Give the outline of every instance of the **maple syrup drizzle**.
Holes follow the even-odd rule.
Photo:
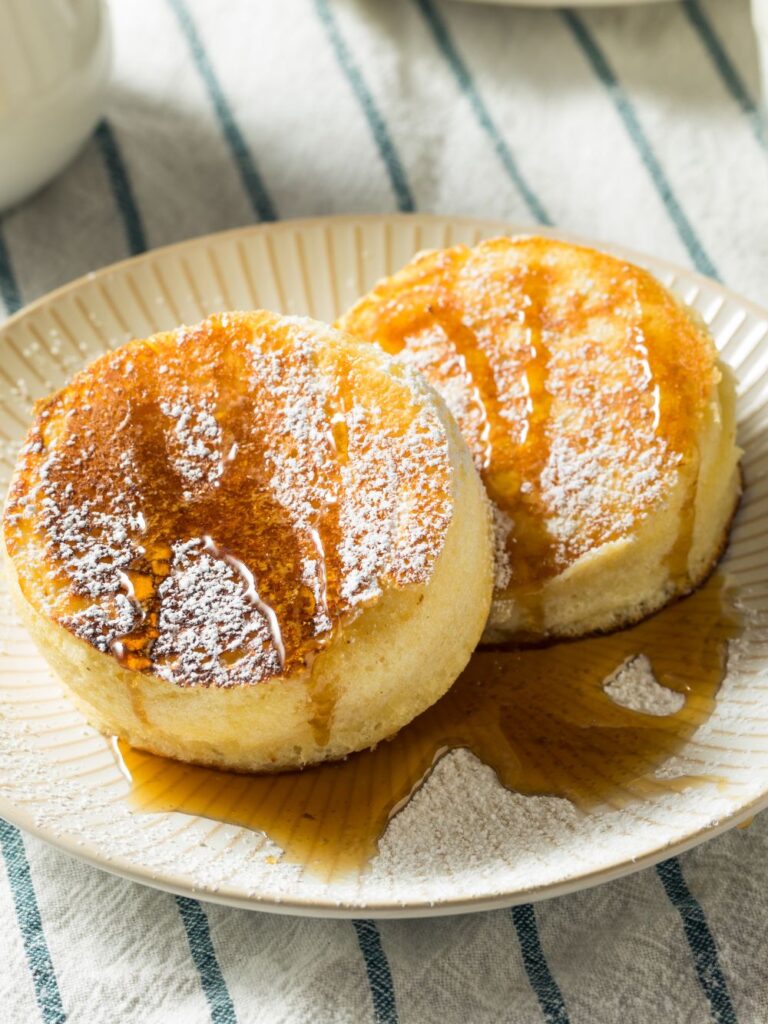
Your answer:
[[[426,372],[439,391],[446,382],[439,379],[454,355],[460,358],[466,377],[465,386],[482,428],[467,439],[489,496],[516,524],[508,542],[514,568],[515,595],[529,614],[528,629],[537,634],[544,622],[540,598],[542,583],[560,569],[556,546],[536,497],[540,475],[547,463],[551,441],[549,426],[552,397],[548,385],[550,354],[546,344],[546,333],[551,324],[546,299],[551,274],[543,267],[520,267],[503,273],[492,283],[506,292],[505,306],[516,305],[516,332],[519,336],[518,349],[497,353],[510,364],[514,361],[521,388],[514,398],[499,393],[496,368],[477,330],[451,287],[451,276],[459,273],[470,252],[458,249],[443,254],[443,261],[427,272],[425,294],[410,293],[404,302],[398,294],[375,330],[375,341],[392,354],[400,354],[413,338],[438,327],[442,331],[445,356]],[[523,483],[537,481],[534,487],[523,488]],[[501,336],[509,324],[496,327]]]
[[[143,812],[182,811],[263,831],[284,851],[283,858],[324,877],[362,868],[376,852],[379,839],[392,815],[402,808],[445,752],[465,747],[495,771],[502,785],[520,794],[564,796],[585,812],[600,805],[621,806],[666,789],[680,789],[711,778],[705,772],[668,779],[654,774],[686,744],[711,714],[726,667],[728,641],[739,634],[742,622],[718,574],[697,592],[640,624],[622,632],[534,649],[479,649],[449,693],[390,741],[342,761],[287,774],[268,776],[237,775],[171,761],[119,744],[122,767],[132,781],[131,802]],[[681,710],[661,717],[620,707],[604,690],[604,682],[621,666],[641,654],[648,658],[658,683],[686,697]]]
[[[168,419],[168,412],[157,399],[141,404],[128,402],[124,429],[136,449],[136,467],[144,478],[143,490],[150,494],[160,480],[163,494],[146,503],[145,548],[158,551],[151,566],[140,566],[149,582],[144,613],[131,638],[123,638],[122,662],[137,671],[151,667],[148,653],[159,632],[159,584],[169,575],[172,553],[168,538],[198,540],[201,550],[229,565],[243,583],[246,599],[265,619],[281,671],[294,667],[316,643],[309,639],[307,625],[315,605],[308,588],[287,582],[300,579],[301,539],[263,481],[267,470],[258,454],[273,427],[252,403],[245,401],[238,382],[248,369],[242,352],[231,350],[223,360],[202,362],[211,394],[216,398],[215,417],[224,443],[226,471],[208,487],[191,487],[169,458],[166,447],[158,443],[157,423]],[[254,576],[254,567],[264,568],[265,537],[270,537],[270,548],[281,552],[281,572],[264,572],[258,589]],[[178,381],[184,381],[192,356],[183,349],[165,354],[169,379],[182,367]],[[134,371],[151,380],[158,368],[146,351],[134,355]],[[336,556],[337,534],[330,532],[322,536],[329,561]],[[211,347],[217,344],[221,328],[207,324]],[[210,534],[205,524],[216,523],[215,535]],[[254,506],[246,510],[248,499]]]
[[[666,563],[672,583],[677,587],[685,587],[689,580],[689,557],[692,549],[695,521],[695,507],[699,480],[700,454],[697,445],[691,464],[682,470],[687,483],[687,492],[680,510],[678,531],[673,545],[666,558]]]

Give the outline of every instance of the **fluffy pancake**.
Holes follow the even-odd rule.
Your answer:
[[[130,343],[96,360],[63,389],[39,404],[14,477],[3,520],[6,555],[19,608],[37,644],[98,728],[157,754],[244,771],[290,768],[347,754],[391,735],[445,692],[464,666],[483,630],[492,591],[492,547],[488,504],[467,447],[439,396],[414,371],[379,351],[316,322],[259,312],[216,315],[198,325]]]
[[[706,576],[724,545],[740,487],[735,432],[733,382],[704,327],[648,271],[601,252],[555,240],[524,236],[422,253],[395,275],[382,281],[339,320],[340,327],[417,367],[442,394],[468,442],[494,507],[497,581],[485,640],[537,641],[550,636],[574,636],[629,624],[691,589]]]

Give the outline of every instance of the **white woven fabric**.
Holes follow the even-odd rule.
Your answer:
[[[142,249],[266,217],[402,209],[474,214],[534,225],[543,220],[584,236],[617,242],[700,268],[764,305],[768,300],[768,159],[757,111],[760,78],[748,0],[701,0],[586,12],[539,11],[419,0],[114,0],[115,70],[105,122],[73,165],[44,192],[0,220],[0,301],[8,310],[78,275]],[[0,1003],[4,1022],[156,1022],[385,1022],[455,1024],[529,1021],[643,1024],[649,1021],[760,1024],[768,1019],[766,971],[768,816],[661,868],[536,907],[456,918],[374,924],[291,919],[196,904],[107,876],[7,827],[0,827],[0,928],[3,934]]]

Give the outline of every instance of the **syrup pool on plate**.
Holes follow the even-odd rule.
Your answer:
[[[670,778],[657,771],[684,747],[710,715],[726,669],[728,641],[738,635],[742,624],[721,575],[715,575],[699,591],[634,627],[613,634],[557,644],[543,648],[477,650],[461,677],[441,700],[390,740],[346,760],[285,774],[254,776],[238,775],[172,761],[118,744],[124,769],[131,780],[131,804],[142,812],[180,811],[263,831],[283,850],[283,858],[325,877],[362,868],[376,853],[378,841],[390,819],[425,780],[438,760],[452,749],[466,748],[494,770],[503,786],[520,794],[563,796],[586,813],[598,806],[621,806],[671,788],[678,789],[713,779],[704,771],[695,773],[695,751],[684,750],[691,773]],[[622,705],[610,680],[639,657],[650,666],[661,698],[655,707],[640,711]]]

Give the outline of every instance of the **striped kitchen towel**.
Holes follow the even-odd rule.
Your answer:
[[[572,233],[619,242],[698,268],[764,304],[768,301],[768,158],[758,107],[759,71],[747,0],[692,0],[604,10],[533,10],[422,0],[113,0],[116,67],[105,118],[76,162],[44,192],[0,219],[0,302],[6,312],[81,273],[152,246],[257,220],[348,211],[431,210],[559,226]],[[331,922],[248,913],[164,894],[106,875],[0,823],[0,927],[3,933],[0,1018],[10,1024],[196,1022],[376,1022],[420,1024],[704,1022],[758,1024],[768,1020],[768,977],[763,960],[768,932],[768,815],[643,873],[586,892],[511,910],[431,920]]]

